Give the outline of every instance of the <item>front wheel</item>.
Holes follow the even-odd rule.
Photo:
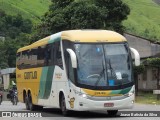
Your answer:
[[[109,110],[107,111],[109,116],[116,116],[118,112],[118,110]]]
[[[26,94],[25,99],[25,105],[27,110],[29,110],[29,106],[28,97]]]
[[[34,110],[34,106],[32,102],[32,98],[30,93],[28,96],[28,100],[29,110],[33,111]]]
[[[30,110],[32,111],[37,110],[37,105],[34,105],[32,101],[32,97],[31,94],[28,94],[28,102],[29,110]]]
[[[64,116],[67,116],[69,111],[66,109],[66,104],[64,95],[62,95],[60,105],[62,113]]]

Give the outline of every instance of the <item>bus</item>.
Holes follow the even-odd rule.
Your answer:
[[[140,65],[140,57],[138,52],[135,48],[130,48],[125,37],[116,32],[108,30],[67,30],[49,36],[45,38],[35,42],[32,44],[21,48],[17,50],[16,69],[16,77],[18,93],[18,98],[20,102],[24,102],[27,110],[34,110],[39,109],[45,107],[50,107],[57,108],[61,109],[63,115],[67,115],[69,111],[80,111],[101,110],[105,110],[111,115],[116,115],[119,109],[128,109],[132,108],[134,104],[134,100],[135,88],[133,76],[133,61],[136,66]],[[134,62],[132,58],[132,57],[134,58]]]

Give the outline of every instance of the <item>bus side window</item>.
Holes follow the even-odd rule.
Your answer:
[[[37,49],[35,48],[30,51],[30,55],[29,62],[31,68],[32,66],[32,68],[37,66]]]
[[[20,67],[21,65],[21,69],[23,69],[27,68],[28,62],[27,64],[28,60],[28,50],[24,51],[22,51],[21,63]]]
[[[46,45],[44,55],[44,65],[47,66],[51,64],[51,45]]]
[[[20,66],[21,62],[20,64],[21,58],[20,53],[21,52],[17,53],[16,58],[16,63],[18,68],[20,69]]]
[[[43,49],[40,45],[38,48],[37,55],[38,53],[37,60],[37,66],[39,67],[43,67],[44,65],[44,47]]]

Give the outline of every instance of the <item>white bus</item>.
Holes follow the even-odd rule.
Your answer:
[[[67,30],[69,31],[64,31],[54,34],[36,42],[28,46],[21,48],[17,51],[17,64],[16,71],[18,95],[19,101],[25,102],[27,110],[34,110],[38,108],[45,106],[56,108],[60,108],[63,114],[67,115],[68,111],[72,110],[79,111],[102,110],[107,110],[108,114],[113,115],[117,114],[118,110],[123,109],[128,109],[133,107],[134,103],[135,84],[134,84],[133,73],[131,51],[133,52],[136,67],[140,64],[140,60],[138,52],[133,48],[129,48],[127,41],[123,36],[115,32],[106,30]]]

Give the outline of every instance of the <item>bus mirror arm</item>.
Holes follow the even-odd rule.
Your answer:
[[[66,49],[70,56],[72,65],[73,68],[77,68],[77,58],[75,52],[71,49],[68,48]]]
[[[133,48],[130,48],[131,52],[134,54],[135,62],[135,66],[139,66],[140,64],[140,56],[137,50]]]

